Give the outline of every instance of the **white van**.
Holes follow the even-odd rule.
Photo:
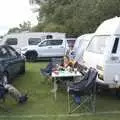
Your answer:
[[[15,33],[9,34],[3,37],[2,43],[0,44],[5,45],[6,45],[6,44],[11,46],[18,50],[22,48],[22,47],[36,45],[42,41],[43,40],[48,39],[52,39],[65,38],[66,33],[65,35],[65,33],[51,32],[23,32],[21,33]]]
[[[21,52],[23,54],[26,56],[26,59],[31,60],[35,60],[39,58],[43,58],[48,57],[46,58],[51,57],[63,57],[66,53],[66,52],[69,48],[68,46],[67,39],[49,39],[41,41],[38,45],[33,46],[29,46],[22,49]]]
[[[83,62],[82,61],[82,59],[84,51],[88,45],[89,41],[90,41],[94,34],[92,33],[88,33],[90,34],[86,34],[82,35],[76,39],[76,40],[73,50],[75,53],[75,60],[79,63]]]
[[[101,24],[97,29],[94,36],[90,42],[85,52],[84,53],[83,60],[84,58],[84,64],[88,66],[89,67],[93,67],[97,69],[98,71],[98,77],[99,82],[101,82],[105,84],[108,84],[110,88],[115,88],[120,87],[120,17],[117,17],[110,19],[103,22]]]

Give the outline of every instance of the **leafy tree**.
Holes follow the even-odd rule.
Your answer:
[[[97,27],[103,20],[108,19],[115,16],[119,16],[120,14],[120,0],[32,0],[36,2],[34,3],[37,4],[40,6],[38,17],[38,21],[39,23],[37,26],[38,30],[45,31],[58,31],[65,32],[70,34],[74,33],[74,34],[78,35],[95,31]],[[43,24],[43,27],[42,25],[40,24]],[[42,26],[42,28],[40,27]]]
[[[29,21],[25,22],[21,23],[23,24],[19,24],[19,27],[10,28],[8,31],[8,34],[13,33],[18,33],[24,31],[31,31],[31,22]]]
[[[19,27],[21,31],[30,31],[31,29],[31,22],[29,21],[25,22],[22,23],[24,24],[19,24]]]
[[[15,28],[11,28],[8,30],[8,34],[13,33],[19,33],[20,31],[21,30],[17,27],[13,27]]]

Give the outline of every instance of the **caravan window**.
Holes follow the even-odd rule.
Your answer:
[[[112,49],[112,53],[116,53],[117,51],[118,46],[119,42],[119,38],[116,38]]]
[[[88,46],[87,51],[95,53],[102,54],[104,53],[104,48],[105,50],[106,43],[110,38],[110,36],[95,36],[92,40]]]
[[[28,44],[31,45],[36,45],[41,42],[41,38],[29,38],[28,40]]]
[[[16,39],[18,38],[8,38],[6,41],[6,45],[17,45],[18,40]]]

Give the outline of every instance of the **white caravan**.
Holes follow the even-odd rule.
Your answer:
[[[97,69],[98,71],[98,81],[103,83],[109,85],[110,88],[116,88],[120,87],[120,17],[117,17],[110,19],[103,22],[101,24],[97,29],[94,36],[90,42],[85,52],[84,53],[83,60],[84,58],[84,64],[88,66],[89,67],[93,67]]]
[[[18,50],[19,50],[24,47],[29,46],[36,45],[42,41],[42,40],[49,39],[54,39],[65,38],[66,33],[65,35],[65,33],[51,32],[24,32],[20,33],[15,33],[9,34],[4,36],[1,44],[4,45],[9,45],[13,47]]]
[[[82,62],[83,54],[87,46],[88,46],[89,42],[93,36],[95,34],[92,33],[88,33],[90,34],[85,34],[80,36],[76,39],[75,44],[73,50],[75,53],[75,60],[79,63],[81,63]]]

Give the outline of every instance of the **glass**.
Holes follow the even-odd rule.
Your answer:
[[[74,68],[74,71],[76,75],[77,73],[77,68]]]

